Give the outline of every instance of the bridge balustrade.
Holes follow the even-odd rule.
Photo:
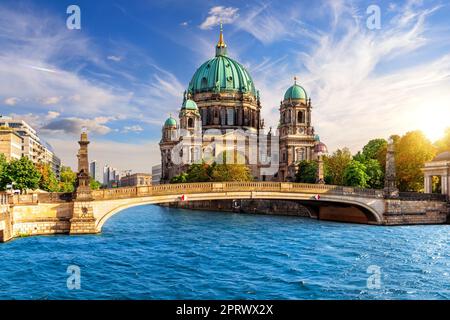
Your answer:
[[[9,204],[9,195],[6,193],[0,193],[0,205],[5,205]]]

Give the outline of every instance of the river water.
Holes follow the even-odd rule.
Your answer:
[[[43,236],[16,239],[0,245],[0,299],[450,299],[450,226],[420,226],[384,227],[327,222],[295,217],[271,216],[192,211],[151,206],[142,206],[126,210],[111,218],[104,226],[102,234],[81,236]],[[78,267],[81,274],[67,274],[67,269],[76,271]]]

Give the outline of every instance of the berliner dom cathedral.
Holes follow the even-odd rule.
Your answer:
[[[193,163],[219,161],[230,163],[242,163],[248,166],[254,179],[264,181],[294,181],[299,161],[306,160],[315,160],[328,150],[315,133],[311,119],[311,100],[304,89],[294,79],[294,84],[286,91],[280,105],[280,116],[278,129],[274,133],[271,127],[266,134],[261,112],[260,94],[246,68],[227,54],[227,46],[224,40],[223,30],[221,26],[215,57],[203,63],[195,72],[184,95],[183,102],[177,119],[171,115],[164,123],[160,144],[161,158],[161,183],[168,183],[175,176],[186,170]],[[277,138],[278,144],[272,144]],[[269,166],[272,170],[264,170]]]

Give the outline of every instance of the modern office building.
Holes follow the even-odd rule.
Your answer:
[[[159,164],[157,165],[152,166],[152,184],[155,185],[160,184],[161,174],[161,165]]]
[[[90,162],[90,166],[89,171],[91,177],[95,180],[103,184],[104,177],[103,176],[103,172],[101,172],[100,166],[96,160],[94,160]]]
[[[109,188],[119,186],[120,180],[120,173],[118,169],[108,166],[110,165],[105,165],[103,171],[103,184]]]

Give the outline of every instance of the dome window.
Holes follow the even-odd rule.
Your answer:
[[[233,77],[232,76],[228,76],[227,79],[227,81],[231,82],[233,79]]]
[[[206,87],[207,85],[207,78],[205,77],[203,77],[201,81],[201,87]]]

